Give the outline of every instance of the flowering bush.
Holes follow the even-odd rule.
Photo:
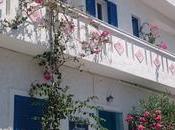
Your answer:
[[[162,122],[162,115],[160,110],[154,110],[149,112],[147,111],[146,111],[143,113],[139,115],[128,115],[126,120],[131,126],[129,127],[133,127],[139,130],[143,130],[147,128],[147,129],[152,130],[159,130],[163,127]]]
[[[107,31],[100,32],[98,31],[94,31],[90,33],[90,41],[88,42],[83,41],[82,44],[82,49],[86,52],[84,53],[88,55],[91,54],[98,54],[102,53],[104,49],[102,48],[107,45],[105,44],[111,42],[109,41],[109,37],[110,33]]]
[[[152,44],[155,44],[156,40],[156,39],[160,37],[160,31],[158,26],[156,25],[151,24],[147,23],[143,23],[143,25],[141,27],[140,31],[142,38]]]
[[[137,109],[135,109],[129,114],[127,116],[126,120],[129,125],[130,129],[131,130],[175,130],[175,106],[174,102],[169,99],[168,97],[163,95],[164,96],[151,96],[146,99],[142,100],[137,107]]]

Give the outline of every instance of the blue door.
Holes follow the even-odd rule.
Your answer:
[[[133,34],[134,36],[139,37],[139,19],[133,16],[132,17],[132,22]]]
[[[124,130],[123,125],[123,117],[122,113],[118,113],[105,111],[99,111],[99,117],[105,120],[106,121],[101,122],[102,126],[108,129],[109,130]]]
[[[42,127],[41,126],[40,120],[43,114],[45,107],[46,104],[44,100],[31,98],[30,97],[18,96],[16,95],[14,99],[14,130],[41,130]]]

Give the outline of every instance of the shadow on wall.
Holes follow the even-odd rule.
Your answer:
[[[11,37],[21,40],[34,43],[35,44],[37,44],[47,46],[48,44],[48,35],[46,29],[45,29],[42,27],[40,27],[36,24],[32,22],[28,21],[27,22],[19,26],[14,29],[10,29],[10,28],[3,29],[3,34],[5,34]]]

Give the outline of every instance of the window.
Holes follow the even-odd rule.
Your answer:
[[[109,130],[124,130],[123,123],[123,114],[121,113],[112,112],[104,111],[99,111],[99,117],[105,120],[104,122],[101,122],[102,126],[108,129]]]
[[[84,124],[80,124],[70,121],[69,122],[69,130],[88,130],[88,125]]]
[[[99,3],[97,3],[97,13],[98,19],[102,20],[103,19],[102,16],[102,5]]]
[[[118,27],[117,9],[117,5],[115,3],[105,0],[86,0],[86,9],[87,13],[93,16],[98,18],[99,19],[109,23],[110,24],[114,26]]]
[[[133,35],[137,37],[139,37],[140,27],[140,23],[139,18],[138,18],[134,16],[132,16],[132,23]]]
[[[14,102],[14,130],[41,130],[41,124],[39,120],[39,119],[43,114],[45,103],[45,101],[40,99],[36,99],[34,98],[21,96],[15,95]]]

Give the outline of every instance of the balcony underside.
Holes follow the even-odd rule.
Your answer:
[[[131,73],[128,69],[124,70],[121,70],[121,68],[112,67],[106,64],[106,65],[102,63],[97,63],[93,62],[88,59],[85,59],[81,61],[84,63],[84,66],[82,66],[82,69],[87,72],[90,73],[96,74],[114,79],[127,85],[135,85],[135,86],[153,90],[157,91],[166,92],[171,92],[172,95],[175,95],[175,89],[173,86],[160,83],[155,80],[151,79],[149,79],[145,76],[144,78],[144,70],[142,74],[142,76],[136,75],[135,73]],[[0,37],[0,47],[8,49],[21,53],[33,56],[40,54],[46,50],[46,47],[44,46],[39,45],[15,39],[1,34]],[[69,64],[68,66],[73,67],[78,67],[73,64]],[[135,68],[138,68],[138,66],[135,66]],[[136,69],[132,71],[137,71],[137,69]]]

